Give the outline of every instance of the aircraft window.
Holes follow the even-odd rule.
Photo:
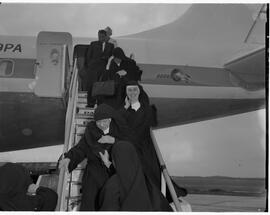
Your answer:
[[[14,69],[14,62],[11,60],[0,60],[0,77],[11,77],[13,75]]]

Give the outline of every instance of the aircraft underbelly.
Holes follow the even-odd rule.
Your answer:
[[[0,152],[7,151],[41,147],[55,145],[63,144],[64,140],[65,113],[65,109],[63,105],[63,101],[61,99],[51,98],[41,98],[32,93],[22,93],[0,92]]]

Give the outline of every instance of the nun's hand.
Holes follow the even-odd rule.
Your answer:
[[[104,154],[101,152],[99,152],[99,154],[105,166],[108,168],[110,167],[111,163],[109,160],[109,155],[107,150],[105,150]]]
[[[30,195],[34,195],[35,194],[38,187],[39,186],[33,183],[29,185],[28,188],[27,193]]]
[[[124,70],[121,70],[116,73],[121,77],[126,75],[128,73]]]
[[[125,99],[125,103],[124,108],[127,109],[128,109],[130,105],[130,102],[127,96]]]
[[[105,143],[114,144],[115,140],[115,138],[109,135],[105,135],[101,137],[98,141],[98,142],[102,144]]]
[[[60,159],[59,165],[59,169],[63,168],[67,171],[68,170],[68,166],[70,162],[70,159],[69,158],[65,158],[61,160]]]

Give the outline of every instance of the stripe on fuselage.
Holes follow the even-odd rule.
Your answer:
[[[248,91],[238,87],[225,87],[203,86],[198,86],[176,85],[170,85],[148,84],[144,84],[142,81],[142,86],[147,93],[149,97],[156,98],[179,98],[202,99],[256,99],[265,97],[265,90],[252,91]]]

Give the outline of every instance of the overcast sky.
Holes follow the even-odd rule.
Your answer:
[[[113,35],[116,36],[135,33],[168,23],[176,19],[191,6],[188,4],[127,4],[114,3],[100,4],[94,3],[74,4],[49,4],[9,3],[4,3],[0,5],[0,18],[1,22],[0,27],[0,34],[19,35],[37,35],[39,31],[43,30],[50,31],[63,31],[70,32],[73,36],[88,37],[97,36],[98,29],[102,29],[109,25],[113,30]]]
[[[163,129],[157,130],[155,132],[157,140],[166,164],[171,175],[182,176],[216,176],[243,177],[265,177],[265,109],[247,113],[195,123]]]

